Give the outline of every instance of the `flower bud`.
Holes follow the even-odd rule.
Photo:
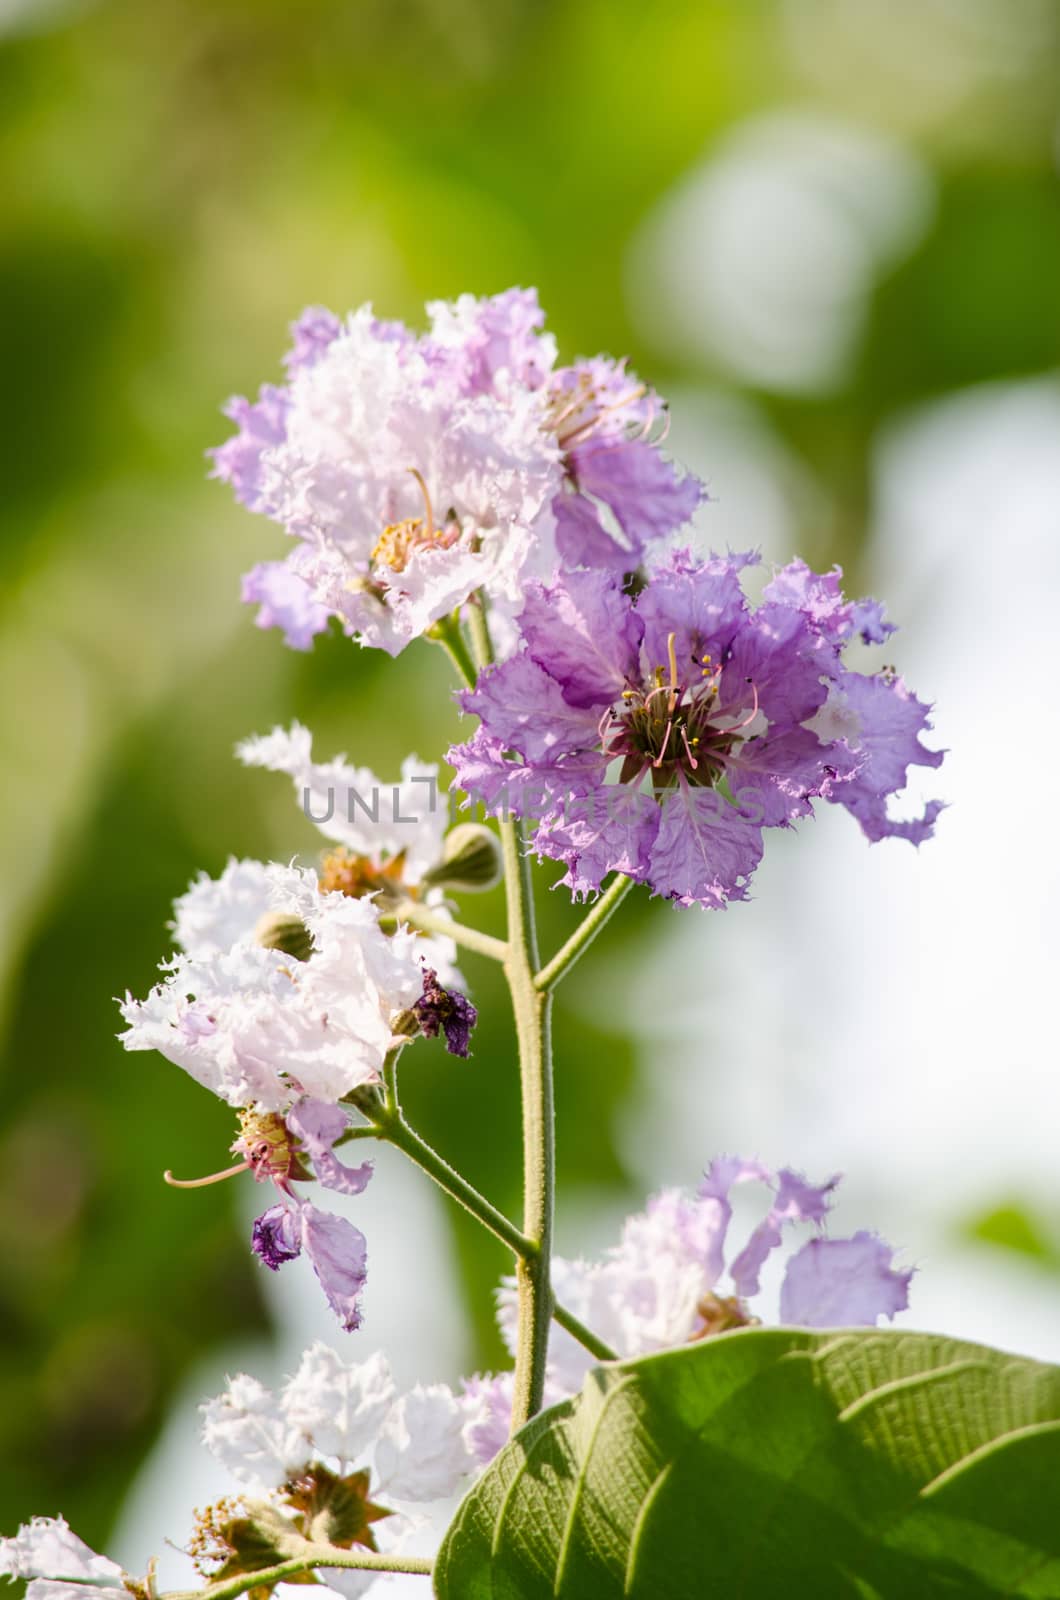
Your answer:
[[[259,920],[254,930],[254,939],[257,944],[266,948],[280,951],[301,962],[308,961],[313,951],[312,935],[299,917],[283,912],[267,912]]]
[[[466,823],[455,826],[445,837],[442,862],[425,874],[424,883],[461,891],[485,891],[495,886],[502,877],[502,860],[496,835],[490,828],[478,823]]]

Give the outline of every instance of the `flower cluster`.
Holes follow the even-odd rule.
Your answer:
[[[242,1495],[201,1512],[190,1548],[208,1577],[237,1570],[246,1545],[258,1566],[269,1564],[269,1541],[299,1535],[348,1549],[404,1551],[427,1535],[430,1512],[465,1487],[495,1456],[510,1435],[512,1372],[466,1378],[456,1392],[444,1384],[417,1387],[399,1396],[383,1354],[350,1363],[319,1342],[306,1351],[294,1376],[277,1392],[244,1373],[231,1379],[225,1392],[201,1406],[204,1444],[241,1485]],[[625,1220],[620,1243],[597,1262],[554,1260],[554,1283],[560,1300],[627,1358],[740,1329],[756,1321],[747,1302],[759,1292],[762,1267],[791,1227],[807,1223],[817,1231],[788,1260],[779,1297],[782,1323],[816,1327],[871,1325],[906,1308],[910,1272],[894,1268],[891,1248],[870,1232],[833,1240],[822,1232],[837,1180],[814,1186],[789,1168],[774,1172],[757,1162],[724,1156],[714,1161],[694,1195],[671,1189],[651,1197],[645,1211]],[[32,1580],[27,1600],[76,1600],[81,1584],[103,1584],[107,1600],[140,1593],[115,1564],[89,1550],[61,1521],[40,1518],[0,1545],[0,1572]],[[558,1326],[551,1339],[546,1398],[551,1405],[579,1391],[591,1363],[587,1352]],[[771,1196],[769,1210],[725,1268],[732,1189],[751,1180],[767,1185]],[[377,1579],[373,1573],[323,1567],[320,1580],[347,1600],[363,1594]],[[498,1294],[499,1325],[511,1348],[516,1335],[513,1281],[506,1280]]]
[[[482,589],[503,609],[515,605],[527,575],[549,576],[556,564],[635,570],[648,546],[687,522],[703,494],[696,479],[680,475],[659,449],[663,409],[657,397],[615,361],[601,357],[560,368],[534,292],[514,289],[497,296],[428,305],[430,328],[418,337],[402,324],[378,320],[367,305],[342,322],[326,311],[310,310],[294,327],[285,386],[265,386],[255,402],[237,398],[227,408],[239,431],[214,453],[214,468],[248,508],[277,520],[297,542],[287,559],[258,564],[244,581],[244,599],[260,605],[259,625],[281,627],[289,644],[304,650],[335,616],[349,634],[393,654]]]
[[[335,1157],[333,1146],[350,1132],[357,1091],[379,1084],[387,1056],[408,1041],[407,1017],[427,1036],[443,1029],[450,1053],[467,1056],[476,1010],[453,985],[461,982],[451,940],[397,926],[387,933],[380,918],[408,902],[421,902],[445,921],[444,891],[425,882],[432,871],[443,872],[446,814],[438,799],[437,768],[408,758],[399,784],[383,786],[369,770],[351,767],[344,759],[314,764],[309,732],[298,725],[243,743],[237,750],[243,762],[289,773],[321,831],[339,847],[326,853],[318,869],[231,860],[216,881],[203,874],[175,904],[174,933],[181,952],[168,962],[164,979],[143,1002],[127,996],[121,1004],[127,1050],[156,1049],[240,1112],[240,1132],[232,1147],[240,1163],[209,1179],[190,1180],[189,1187],[244,1171],[274,1185],[278,1199],[253,1224],[252,1249],[270,1270],[306,1253],[343,1328],[359,1327],[367,1257],[365,1237],[350,1222],[310,1203],[293,1185],[314,1175],[325,1188],[348,1195],[361,1192],[372,1175],[371,1162],[348,1168]]]
[[[897,835],[918,844],[930,835],[942,802],[932,801],[917,820],[892,820],[886,801],[904,786],[910,764],[938,766],[944,756],[921,743],[929,711],[888,668],[871,675],[849,669],[842,653],[853,637],[880,643],[891,630],[875,602],[847,603],[839,590],[837,572],[819,577],[798,561],[774,575],[754,608],[740,580],[753,555],[700,558],[678,551],[633,587],[602,571],[569,573],[546,585],[531,585],[518,623],[522,648],[462,695],[463,709],[481,718],[473,737],[448,752],[461,788],[493,812],[511,812],[535,821],[534,850],[566,864],[565,881],[577,897],[596,891],[609,871],[619,871],[679,904],[718,907],[743,897],[762,852],[764,827],[785,827],[810,814],[815,797],[843,805],[856,817],[870,841]]]
[[[295,1374],[277,1393],[245,1373],[232,1377],[225,1392],[201,1406],[203,1443],[238,1482],[241,1492],[200,1512],[187,1549],[207,1579],[266,1567],[297,1551],[302,1539],[337,1550],[404,1551],[421,1541],[433,1503],[449,1501],[479,1467],[464,1439],[466,1408],[445,1385],[421,1386],[399,1394],[383,1354],[348,1363],[323,1343],[307,1348]],[[84,1585],[100,1585],[107,1600],[126,1600],[145,1591],[115,1563],[91,1551],[61,1520],[37,1519],[11,1539],[0,1540],[0,1573],[29,1580],[28,1600],[83,1600]],[[325,1567],[320,1580],[346,1600],[356,1600],[376,1579],[374,1572]]]

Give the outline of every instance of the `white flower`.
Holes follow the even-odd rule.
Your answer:
[[[281,1402],[284,1415],[313,1442],[317,1452],[352,1465],[362,1458],[375,1439],[394,1402],[396,1392],[386,1358],[380,1351],[361,1363],[347,1363],[326,1345],[319,1341],[304,1352],[298,1371],[285,1387]]]
[[[306,961],[240,939],[222,954],[176,956],[167,966],[167,976],[142,1003],[128,996],[120,1009],[130,1028],[121,1038],[127,1049],[157,1049],[230,1105],[284,1111],[302,1094],[333,1103],[360,1085],[377,1081],[392,1038],[392,1018],[415,1001],[423,987],[414,937],[404,929],[384,936],[372,902],[319,892],[314,874],[274,865],[263,869],[271,907],[301,919],[312,937],[312,952]],[[218,914],[211,922],[204,908],[210,892],[198,885],[199,925],[216,930],[224,920],[227,888],[214,890]]]
[[[392,1407],[375,1448],[380,1491],[400,1499],[419,1501],[441,1499],[453,1493],[476,1463],[464,1439],[463,1430],[467,1420],[466,1411],[446,1384],[426,1386],[418,1385]]]
[[[445,1498],[456,1490],[475,1464],[461,1437],[468,1413],[447,1385],[419,1386],[398,1397],[385,1356],[378,1352],[364,1360],[347,1362],[328,1346],[318,1341],[304,1352],[298,1370],[278,1393],[243,1373],[230,1380],[226,1392],[202,1405],[204,1444],[241,1482],[274,1488],[307,1469],[313,1461],[323,1461],[344,1474],[374,1464],[372,1494],[417,1501]]]
[[[239,944],[252,944],[255,927],[271,907],[269,871],[265,864],[254,859],[240,860],[231,857],[220,877],[212,880],[204,871],[174,903],[173,933],[176,942],[187,955],[198,958],[207,958],[223,954]]]
[[[63,1518],[36,1518],[22,1526],[13,1538],[0,1539],[0,1574],[16,1579],[28,1579],[27,1600],[86,1600],[86,1588],[101,1600],[130,1600],[123,1583],[122,1569],[114,1562],[94,1552],[72,1532]]]
[[[200,1405],[203,1441],[212,1454],[241,1482],[259,1491],[278,1487],[302,1471],[314,1452],[308,1433],[292,1419],[274,1393],[251,1376],[238,1373],[224,1393]]]

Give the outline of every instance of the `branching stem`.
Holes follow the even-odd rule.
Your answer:
[[[566,974],[592,942],[633,886],[634,880],[622,874],[617,874],[589,911],[579,926],[556,954],[534,977],[534,986],[540,991],[551,991]]]

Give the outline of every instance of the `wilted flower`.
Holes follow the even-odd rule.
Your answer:
[[[631,593],[607,573],[570,573],[549,587],[531,586],[519,622],[522,652],[484,673],[461,703],[482,720],[472,739],[448,752],[462,788],[488,808],[536,819],[532,848],[567,865],[565,880],[577,897],[595,891],[609,872],[619,870],[680,904],[719,907],[742,897],[762,853],[762,831],[811,814],[814,797],[846,805],[871,840],[894,834],[918,844],[930,834],[942,803],[934,800],[916,821],[893,821],[886,800],[903,787],[910,764],[937,766],[944,757],[920,743],[929,711],[888,669],[871,676],[848,670],[842,648],[855,633],[879,641],[889,630],[875,604],[843,602],[835,573],[818,578],[799,562],[777,574],[754,609],[743,592],[740,573],[755,557],[731,556],[701,561],[681,551],[656,570],[641,592]]]
[[[431,969],[425,969],[423,991],[412,1009],[419,1024],[420,1031],[427,1037],[435,1037],[442,1031],[448,1053],[465,1058],[469,1055],[471,1033],[477,1022],[477,1010],[462,993],[454,989],[446,989],[440,984],[437,972]]]

